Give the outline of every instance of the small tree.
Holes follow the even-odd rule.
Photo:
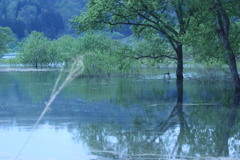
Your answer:
[[[48,49],[47,58],[48,64],[51,66],[57,66],[57,65],[62,63],[62,59],[60,54],[58,50],[59,47],[58,42],[57,40],[52,40],[54,41],[49,41]]]
[[[79,47],[77,43],[79,43],[76,41],[78,41],[77,39],[69,35],[65,35],[56,40],[56,46],[55,46],[57,51],[58,57],[58,62],[61,62],[66,64],[66,65],[71,62],[73,57],[76,55],[78,51],[77,51]]]
[[[34,65],[37,69],[40,65],[41,67],[45,64],[48,64],[49,62],[48,56],[49,40],[41,33],[34,31],[33,31],[26,40],[21,43],[21,47],[20,52],[21,52],[20,57],[21,62],[24,64],[29,64]]]
[[[106,35],[104,34],[97,34],[87,33],[86,35],[78,39],[77,47],[78,46],[79,47],[77,51],[77,54],[84,54],[85,56],[83,62],[85,66],[85,71],[84,69],[85,74],[89,75],[90,76],[108,76],[119,71],[123,61],[121,55],[123,54],[118,54],[123,51],[123,45],[119,41],[113,40]]]

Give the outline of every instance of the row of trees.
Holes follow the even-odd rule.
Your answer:
[[[52,40],[44,36],[44,34],[39,32],[33,31],[29,36],[20,43],[19,49],[20,55],[19,53],[18,58],[22,64],[27,64],[35,66],[37,68],[47,66],[67,66],[74,61],[74,58],[80,55],[84,55],[85,74],[89,76],[108,76],[113,73],[118,73],[126,71],[138,63],[131,63],[128,58],[123,57],[123,53],[126,49],[126,45],[125,45],[119,41],[111,39],[110,37],[105,34],[98,33],[100,34],[87,33],[84,37],[77,38],[67,35],[61,37],[55,40]]]
[[[159,46],[168,46],[168,50],[161,50],[156,54],[147,54],[144,52],[136,57],[136,59],[145,58],[151,58],[155,59],[162,58],[169,58],[177,61],[176,75],[178,80],[183,80],[183,57],[185,49],[191,48],[197,52],[198,56],[204,57],[204,60],[211,58],[218,60],[221,60],[228,63],[235,87],[237,91],[240,91],[240,84],[235,57],[238,55],[239,47],[238,41],[239,37],[239,12],[240,2],[236,0],[153,0],[89,0],[88,8],[86,13],[74,18],[72,22],[74,27],[81,33],[90,30],[103,30],[116,28],[125,25],[130,25],[135,34],[144,37],[149,37],[150,34],[160,38]]]

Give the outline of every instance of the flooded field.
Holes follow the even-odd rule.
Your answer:
[[[133,78],[92,79],[82,78],[77,79],[68,85],[58,96],[34,133],[26,147],[20,155],[20,160],[132,160],[187,159],[212,159],[217,156],[221,159],[238,159],[240,155],[240,142],[239,95],[234,94],[232,84],[228,81],[201,83],[192,79],[179,83],[174,80],[168,80],[149,78]],[[22,146],[31,133],[33,127],[38,117],[41,113],[53,87],[54,82],[58,74],[57,72],[1,72],[0,87],[0,160],[11,160],[15,158]]]

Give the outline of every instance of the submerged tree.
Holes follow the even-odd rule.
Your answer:
[[[85,67],[83,74],[89,76],[107,76],[120,70],[121,60],[123,61],[119,53],[122,51],[123,45],[119,41],[113,40],[105,34],[98,33],[96,34],[90,33],[86,33],[85,35],[79,38],[75,38],[71,36],[66,35],[56,40],[56,48],[58,56],[58,60],[68,66],[74,59],[74,57],[81,55],[85,55],[83,62]]]
[[[34,65],[37,69],[40,65],[41,67],[45,64],[47,64],[49,63],[48,58],[48,53],[49,41],[44,35],[44,34],[39,32],[33,31],[27,39],[21,44],[21,48],[20,52],[21,52],[20,56],[20,60],[25,64],[29,64]]]
[[[114,73],[121,72],[121,66],[123,65],[124,61],[124,60],[121,56],[121,52],[123,51],[124,45],[118,41],[116,40],[112,40],[111,38],[104,34],[97,34],[87,33],[85,36],[79,39],[79,47],[83,53],[87,53],[83,62],[84,62],[85,68],[85,74],[88,74],[88,76],[109,76]]]
[[[56,48],[58,56],[58,61],[66,64],[67,65],[72,62],[72,58],[78,54],[78,51],[80,51],[78,45],[78,40],[75,38],[69,35],[65,35],[55,40],[56,44],[55,48]]]
[[[90,0],[88,6],[87,12],[78,17],[75,17],[72,21],[73,25],[79,32],[83,32],[88,30],[97,29],[103,29],[116,27],[124,25],[131,25],[135,33],[139,34],[143,32],[154,33],[163,38],[166,39],[176,54],[176,57],[170,57],[165,53],[160,53],[154,56],[148,55],[149,58],[169,58],[177,60],[177,68],[176,75],[178,80],[183,80],[183,44],[181,38],[187,31],[192,14],[192,12],[187,6],[188,3],[187,0],[151,0],[153,1],[144,0]]]
[[[116,40],[113,40],[105,34],[100,34],[86,33],[83,37],[77,38],[67,35],[55,40],[50,40],[45,37],[43,33],[40,33],[35,31],[30,34],[30,36],[21,43],[20,52],[22,53],[18,56],[23,64],[27,64],[34,65],[37,69],[39,66],[48,65],[55,66],[59,65],[64,66],[70,66],[73,61],[75,61],[75,57],[81,56],[85,57],[83,61],[84,65],[84,75],[91,76],[108,76],[114,73],[121,73],[123,69],[121,68],[124,64],[125,59],[122,58],[121,53],[124,49],[124,44]],[[129,66],[125,71],[130,68]]]

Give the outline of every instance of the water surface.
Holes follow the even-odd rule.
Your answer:
[[[194,159],[201,157],[221,157],[240,158],[240,150],[239,96],[234,94],[231,83],[227,81],[215,83],[203,83],[193,80],[188,80],[181,84],[177,84],[174,80],[166,81],[158,79],[133,78],[94,79],[77,79],[65,88],[59,95],[42,121],[20,157],[20,160],[95,160],[130,159],[134,160],[143,159],[167,159],[171,158]],[[55,80],[57,76],[57,72],[2,72],[0,82],[0,160],[11,160],[17,153],[29,135],[49,96]]]

